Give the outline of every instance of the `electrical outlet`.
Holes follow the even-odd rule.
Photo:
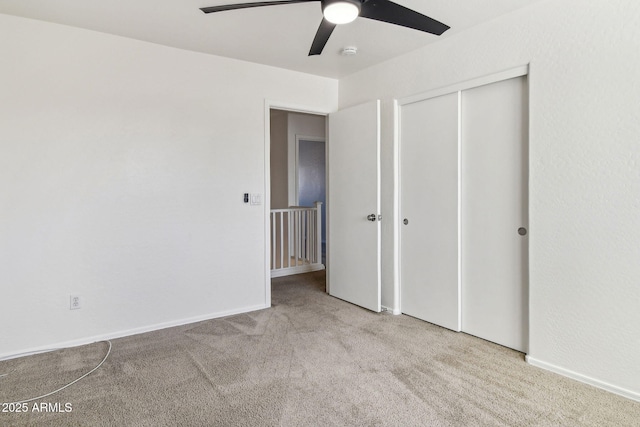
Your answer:
[[[82,306],[82,300],[81,296],[77,295],[71,295],[70,298],[70,310],[80,309]]]

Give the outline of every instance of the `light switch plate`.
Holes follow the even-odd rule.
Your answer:
[[[258,193],[254,193],[252,194],[251,195],[251,205],[261,205],[262,203],[262,194]]]

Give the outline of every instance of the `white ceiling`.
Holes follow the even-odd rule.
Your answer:
[[[200,11],[200,7],[247,2],[240,0],[0,0],[0,13],[19,16],[78,27],[174,47],[244,60],[328,77],[339,78],[446,37],[465,29],[542,0],[396,0],[396,2],[447,24],[452,28],[440,37],[386,23],[359,18],[353,23],[336,27],[321,56],[308,57],[308,52],[322,17],[320,2],[282,5],[205,14]],[[359,54],[354,57],[342,56],[339,51],[345,46],[356,46]]]

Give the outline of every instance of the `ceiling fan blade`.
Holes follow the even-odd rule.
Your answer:
[[[233,4],[216,6],[200,8],[204,13],[210,13],[217,12],[240,9],[267,6],[298,3],[311,2],[316,2],[321,0],[284,0],[282,1],[270,1],[247,3]]]
[[[321,54],[327,42],[336,26],[336,24],[331,23],[323,18],[315,36],[310,50],[308,56],[319,55]]]
[[[394,24],[426,32],[437,35],[440,35],[450,28],[450,27],[436,20],[388,0],[369,0],[362,3],[360,16],[370,19]]]

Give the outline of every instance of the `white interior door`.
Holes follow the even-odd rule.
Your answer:
[[[380,223],[378,219],[380,208],[379,152],[380,148],[380,105],[379,100],[345,109],[329,115],[328,122],[329,131],[328,150],[328,218],[327,223],[329,235],[328,246],[328,274],[329,294],[374,311],[379,312],[381,301],[380,242]]]
[[[402,106],[400,113],[400,204],[402,220],[400,250],[401,307],[403,313],[456,331],[460,331],[458,256],[458,92]]]
[[[523,352],[527,351],[528,336],[527,237],[519,234],[519,227],[527,228],[528,197],[527,188],[528,165],[527,147],[528,122],[526,77],[519,77],[467,90],[462,92],[462,184],[461,188],[462,264],[462,331]]]

